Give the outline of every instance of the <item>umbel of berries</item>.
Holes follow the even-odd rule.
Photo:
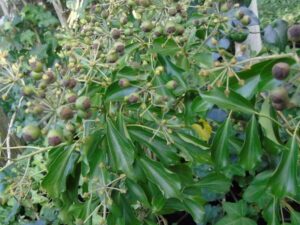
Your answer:
[[[270,97],[272,104],[272,105],[276,110],[281,111],[287,108],[287,107],[289,103],[289,99],[288,94],[286,89],[282,87],[281,87],[274,90],[270,93]]]
[[[22,131],[22,136],[26,143],[27,142],[32,142],[36,140],[40,137],[41,133],[40,128],[36,125],[28,125],[24,127]]]
[[[63,141],[63,132],[61,130],[57,129],[53,129],[49,131],[47,137],[48,145],[51,146],[56,146],[62,143]]]
[[[272,70],[272,74],[275,79],[279,80],[283,80],[288,76],[290,71],[290,67],[289,64],[282,62],[278,62],[280,63],[276,63],[273,67]]]

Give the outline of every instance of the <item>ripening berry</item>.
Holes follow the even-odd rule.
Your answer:
[[[121,30],[114,28],[113,30],[112,28],[111,34],[113,39],[119,39],[120,38],[122,33]]]
[[[53,129],[49,131],[47,136],[48,144],[51,146],[56,146],[62,143],[63,139],[63,134],[61,130],[59,129]]]
[[[61,119],[66,120],[72,119],[74,114],[73,110],[69,107],[67,106],[63,106],[59,108],[58,112]]]
[[[288,39],[293,42],[300,42],[300,24],[295,25],[291,26],[288,30]]]
[[[119,53],[123,53],[125,49],[125,47],[124,43],[120,42],[116,42],[114,45],[115,50]]]
[[[177,82],[175,80],[172,80],[168,81],[166,85],[165,85],[167,89],[172,90],[176,88],[177,86]]]
[[[290,67],[289,64],[282,62],[278,62],[280,63],[276,63],[272,68],[272,74],[275,79],[279,80],[283,80],[288,76],[290,71]]]
[[[125,78],[121,78],[123,79],[120,79],[118,83],[120,87],[124,88],[129,86],[130,84],[129,80]]]
[[[82,96],[77,99],[75,104],[76,108],[76,109],[85,110],[89,109],[91,107],[91,103],[89,98],[86,96]]]
[[[22,136],[26,143],[27,142],[32,142],[36,140],[40,137],[41,133],[41,131],[39,127],[35,125],[28,125],[24,127],[22,131]]]
[[[74,93],[67,93],[65,97],[66,101],[69,103],[75,103],[75,102],[77,99],[77,95]]]
[[[288,105],[289,101],[288,93],[286,89],[282,87],[281,87],[274,90],[270,93],[270,97],[272,104],[272,105],[276,110],[281,111],[285,109]]]
[[[167,34],[171,34],[176,32],[176,24],[174,22],[170,21],[166,23],[165,28]]]
[[[144,21],[143,23],[142,21],[141,28],[143,32],[150,32],[153,28],[153,23],[150,21]]]

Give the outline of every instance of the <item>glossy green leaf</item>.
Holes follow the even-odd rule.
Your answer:
[[[219,221],[218,221],[216,225],[257,225],[255,221],[251,219],[244,217],[233,217],[227,216],[223,218]]]
[[[129,132],[131,136],[134,140],[138,142],[142,145],[144,145],[151,149],[156,155],[160,161],[167,165],[169,165],[176,164],[180,159],[177,154],[177,152],[176,148],[172,145],[168,145],[166,141],[162,138],[158,136],[153,137],[154,134],[148,130],[144,129],[140,127],[129,127]]]
[[[293,196],[297,194],[297,185],[298,187],[297,176],[298,173],[297,170],[298,169],[297,165],[299,148],[297,142],[297,138],[296,134],[295,134],[288,144],[288,149],[283,150],[281,159],[274,173],[271,178],[270,183],[270,187],[273,194],[279,198],[287,195],[291,195]]]
[[[144,205],[148,207],[150,206],[149,202],[145,193],[141,186],[137,183],[129,179],[126,180],[126,185],[128,189],[128,192],[131,197],[137,201],[141,202]]]
[[[229,140],[232,127],[230,117],[218,128],[218,129],[214,137],[211,148],[212,154],[212,158],[215,164],[217,169],[223,168],[227,166],[229,163]]]
[[[203,221],[204,215],[203,200],[196,197],[192,197],[188,198],[187,197],[183,200],[183,204],[184,206],[186,211],[190,213],[190,214],[193,218],[193,220],[197,223],[202,223]]]
[[[175,41],[171,38],[159,37],[153,41],[153,45],[151,51],[159,54],[163,56],[169,55],[173,55],[177,53],[180,50],[178,46]]]
[[[250,120],[248,125],[246,129],[246,138],[240,154],[240,165],[242,165],[246,170],[250,170],[254,169],[256,165],[260,162],[262,153],[262,148],[261,146],[259,133],[257,121],[255,115],[253,115],[251,120]]]
[[[128,175],[131,171],[132,169],[132,165],[134,161],[134,154],[135,156],[134,148],[131,142],[123,136],[113,123],[111,119],[107,118],[107,130],[106,128],[107,136],[107,140],[109,152],[114,165],[116,166],[116,169],[122,171]]]
[[[190,186],[186,187],[184,191],[186,194],[195,195],[196,195],[201,192],[202,189],[206,189],[212,192],[217,193],[225,193],[229,191],[231,184],[231,180],[224,176],[224,175],[216,173],[212,173],[199,180],[198,182]]]
[[[276,119],[272,109],[270,104],[269,99],[266,99],[262,105],[259,118],[259,122],[261,126],[263,132],[266,137],[276,144],[281,144],[278,142],[277,135],[277,127],[275,126],[273,121],[269,119],[271,118]],[[269,116],[270,118],[268,118]]]
[[[292,225],[299,225],[300,223],[300,213],[293,210],[292,212],[291,210],[291,217]]]
[[[163,167],[161,163],[151,160],[147,158],[141,158],[140,161],[144,171],[148,179],[153,183],[159,187],[159,188],[163,193],[166,198],[172,198],[170,197],[180,198],[181,196],[181,185],[180,180],[177,175],[168,170],[164,167]]]
[[[54,149],[49,152],[49,159],[48,172],[42,182],[42,187],[48,192],[50,196],[58,198],[61,193],[66,191],[67,185],[67,181],[68,175],[70,175],[74,169],[75,163],[78,159],[79,155],[75,153],[73,153],[72,148],[66,149],[64,147],[60,147]]]
[[[223,207],[225,211],[229,216],[238,217],[242,217],[247,215],[247,205],[245,201],[241,200],[239,201],[234,203],[232,202],[225,202],[223,203]]]
[[[273,225],[280,225],[279,219],[280,217],[280,207],[279,202],[277,198],[273,197],[271,201],[270,201],[268,205],[267,205],[262,209],[264,209],[262,213],[263,217],[268,224]]]
[[[251,114],[255,113],[255,110],[252,104],[246,99],[240,95],[233,91],[230,91],[230,93],[228,97],[225,95],[224,90],[223,88],[215,88],[215,89],[201,93],[201,97],[206,101],[211,104],[215,104],[220,107],[223,108],[239,112],[249,113]]]
[[[109,86],[105,94],[105,102],[116,101],[123,101],[125,96],[127,96],[137,91],[139,89],[136,87],[131,87],[123,88],[119,86],[118,82],[116,82]]]
[[[178,86],[177,89],[186,90],[187,87],[185,82],[183,78],[184,70],[183,70],[175,65],[176,64],[172,63],[169,57],[163,56],[158,55],[158,58],[161,63],[165,68],[166,72],[168,76],[172,77],[172,79],[174,79],[178,82]]]
[[[87,175],[88,173],[93,174],[101,158],[101,155],[104,154],[104,149],[100,149],[100,143],[103,139],[101,132],[97,131],[91,135],[86,138],[84,143],[82,147],[83,149],[83,156],[82,156],[84,165],[83,163],[82,173],[83,175]]]
[[[255,203],[253,202],[261,203],[265,206],[268,202],[266,199],[271,197],[271,195],[266,193],[268,192],[267,191],[268,183],[272,174],[272,172],[270,171],[264,171],[256,176],[250,184],[246,189],[242,198],[248,202]]]

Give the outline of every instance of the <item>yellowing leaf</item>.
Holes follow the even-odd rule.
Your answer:
[[[212,128],[208,122],[202,119],[200,119],[199,122],[192,125],[192,128],[198,135],[202,140],[207,141],[210,139],[212,131]]]

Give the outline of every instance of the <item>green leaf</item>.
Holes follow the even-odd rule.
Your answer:
[[[246,170],[250,170],[254,169],[258,162],[260,162],[262,153],[262,148],[261,146],[259,132],[257,122],[255,115],[253,115],[251,120],[248,125],[246,129],[246,138],[240,154],[240,165],[242,165]]]
[[[145,205],[145,206],[150,207],[150,205],[146,195],[144,191],[141,186],[137,183],[129,179],[127,179],[126,182],[126,187],[127,185],[129,195],[134,199],[140,202]]]
[[[176,64],[172,63],[169,57],[163,56],[158,55],[158,59],[165,68],[166,72],[168,76],[172,77],[172,79],[175,79],[178,83],[178,85],[177,89],[181,91],[187,90],[186,89],[187,87],[185,82],[183,78],[184,70],[183,70],[175,65]]]
[[[82,153],[83,163],[84,161],[83,168],[83,175],[87,175],[88,173],[93,174],[98,164],[102,154],[104,153],[104,149],[100,149],[100,144],[103,139],[103,136],[101,136],[101,132],[98,131],[87,137],[86,136],[85,142],[84,142],[82,147],[83,149]]]
[[[297,173],[298,165],[297,167],[298,154],[299,148],[297,142],[297,136],[295,133],[293,137],[290,141],[288,145],[289,149],[285,149],[283,150],[281,159],[275,171],[270,180],[270,186],[272,193],[276,196],[280,198],[289,195],[293,196],[297,194],[297,188],[298,184],[297,179]]]
[[[49,195],[56,198],[60,196],[61,193],[66,191],[67,179],[69,174],[70,175],[71,174],[74,168],[75,162],[78,160],[79,156],[77,153],[73,153],[72,148],[66,149],[63,147],[52,149],[49,154],[49,159],[48,172],[42,182],[42,187],[45,188]]]
[[[107,138],[108,148],[110,153],[111,159],[116,167],[117,170],[123,171],[127,175],[131,174],[132,166],[132,165],[134,161],[134,154],[135,156],[134,148],[131,142],[123,136],[120,132],[115,126],[111,120],[111,119],[107,118]]]
[[[156,155],[161,162],[167,165],[170,165],[178,163],[180,159],[177,154],[177,149],[172,145],[168,145],[164,139],[158,136],[153,137],[153,133],[147,130],[140,127],[131,127],[128,129],[131,136],[134,140],[138,142],[142,145],[144,145],[151,149]]]
[[[193,220],[197,223],[201,223],[203,222],[204,214],[203,201],[201,198],[197,197],[189,197],[191,198],[186,197],[183,201],[183,204],[186,211],[190,213],[193,218]]]
[[[181,191],[181,185],[179,177],[175,174],[163,167],[161,163],[151,160],[147,158],[141,158],[140,161],[142,165],[144,171],[147,177],[152,183],[156,184],[163,193],[166,198],[172,198],[170,197],[180,198],[181,196],[180,189]]]
[[[224,89],[222,88],[216,88],[214,89],[201,94],[201,96],[204,100],[208,102],[208,103],[215,104],[221,108],[223,108],[239,112],[249,113],[251,114],[255,113],[255,111],[252,104],[246,99],[240,95],[233,91],[230,91],[230,93],[228,97],[224,94]]]
[[[244,217],[235,217],[227,216],[223,218],[219,221],[218,221],[216,225],[257,225],[255,221],[251,219]]]
[[[223,203],[223,207],[225,211],[229,216],[236,217],[242,217],[247,215],[247,211],[248,211],[247,207],[247,203],[245,201],[241,200],[235,203],[229,202],[225,202]]]
[[[264,209],[262,213],[263,217],[268,224],[273,225],[280,225],[279,218],[280,217],[279,214],[280,209],[279,208],[280,204],[277,198],[273,197],[272,200],[273,201],[270,201],[268,205],[264,207]]]
[[[299,225],[300,223],[300,213],[293,210],[291,212],[291,217],[292,225]]]
[[[212,144],[211,148],[212,154],[212,158],[215,164],[217,169],[223,168],[227,166],[229,163],[229,143],[230,133],[232,129],[232,127],[230,117],[228,117],[228,118],[222,126],[220,126],[215,135]]]
[[[247,188],[244,193],[243,197],[246,201],[251,202],[257,202],[261,200],[263,200],[265,203],[266,205],[265,197],[268,197],[268,195],[266,195],[266,191],[268,184],[269,181],[272,174],[272,172],[270,171],[264,171],[256,176],[251,183]]]
[[[269,99],[266,99],[262,105],[259,118],[259,122],[262,128],[264,135],[274,143],[279,145],[279,143],[277,139],[276,131],[275,130],[276,128],[274,124],[275,123],[270,120],[271,117],[272,118],[276,120],[273,115],[272,109],[270,104]],[[270,118],[268,118],[269,116]]]
[[[137,91],[138,89],[137,87],[133,87],[123,88],[119,86],[118,82],[116,82],[109,86],[105,94],[105,102],[116,101],[123,101],[125,96],[127,96]]]
[[[174,55],[180,50],[178,46],[175,41],[171,38],[159,37],[153,41],[153,44],[151,52],[154,52],[159,54],[163,56],[170,55]]]
[[[224,175],[217,173],[212,173],[199,180],[198,182],[192,185],[185,188],[184,192],[187,194],[195,195],[199,194],[202,189],[206,189],[212,192],[217,193],[225,193],[229,191],[231,184],[231,180],[224,176]]]
[[[278,19],[264,29],[264,33],[263,37],[266,43],[267,43],[274,46],[279,48],[281,50],[279,51],[284,51],[288,41],[287,32],[288,28],[288,24],[286,21],[279,19]]]
[[[194,60],[196,60],[198,65],[202,68],[212,68],[213,66],[213,60],[212,53],[210,52],[200,52],[196,54],[193,57]]]

